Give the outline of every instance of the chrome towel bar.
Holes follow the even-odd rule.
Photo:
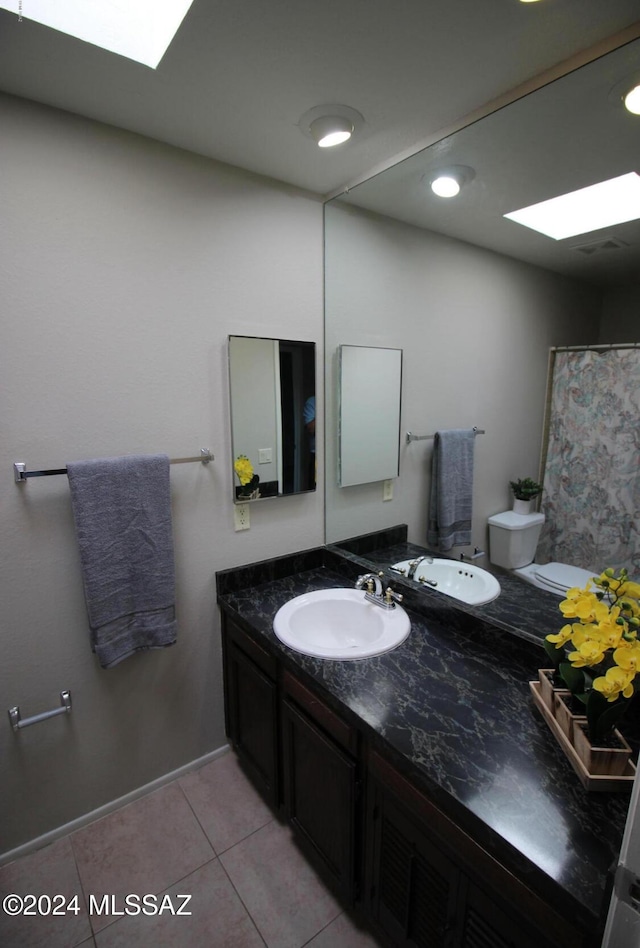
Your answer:
[[[61,707],[34,715],[22,720],[19,706],[8,709],[9,720],[15,733],[20,729],[45,720],[58,715],[71,712],[72,708],[71,692],[67,690],[60,692]]]
[[[13,466],[14,470],[14,479],[16,483],[24,483],[28,478],[60,475],[68,473],[66,468],[51,469],[36,471],[26,471],[26,463],[22,462],[14,462]],[[184,458],[170,459],[170,464],[178,464],[199,462],[207,464],[215,459],[213,453],[208,448],[202,448],[200,456]]]
[[[406,436],[406,443],[408,444],[414,441],[429,440],[434,438],[436,434],[424,435],[417,435],[411,432],[412,431],[407,431]],[[486,433],[484,429],[480,429],[474,426],[473,430],[476,435],[478,435]]]

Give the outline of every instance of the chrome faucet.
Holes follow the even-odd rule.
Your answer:
[[[362,589],[366,584],[366,590],[367,594],[365,598],[371,598],[375,597],[378,599],[382,599],[382,587],[381,578],[383,575],[383,571],[377,574],[373,573],[367,573],[359,576],[355,584],[355,589]]]
[[[390,586],[385,590],[384,595],[381,580],[384,574],[382,571],[377,574],[373,573],[364,574],[358,577],[355,584],[355,589],[361,589],[366,586],[365,599],[368,601],[385,609],[394,609],[396,602],[401,603],[404,596],[394,591]]]
[[[434,563],[433,562],[433,557],[429,555],[424,555],[417,558],[410,563],[407,578],[412,579],[415,577],[415,574],[418,567],[422,562],[426,561],[430,564]]]

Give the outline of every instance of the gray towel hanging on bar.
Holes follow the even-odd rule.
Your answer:
[[[110,668],[139,651],[161,648],[174,644],[176,640],[175,602],[175,573],[170,502],[169,459],[165,454],[69,462],[67,467],[93,649],[104,668]]]

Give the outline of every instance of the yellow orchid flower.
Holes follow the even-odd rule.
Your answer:
[[[613,702],[622,694],[623,697],[630,698],[634,692],[633,683],[633,675],[630,676],[625,670],[616,666],[607,670],[605,676],[596,678],[593,683],[593,688],[603,694],[609,702]]]
[[[243,486],[251,481],[254,475],[253,467],[250,461],[246,456],[240,455],[236,460],[234,464],[234,469],[240,481],[240,484]]]
[[[578,646],[576,651],[569,653],[567,657],[574,667],[592,667],[598,665],[604,658],[606,649],[602,644],[592,639],[587,639]]]
[[[562,627],[559,633],[555,634],[548,634],[546,637],[547,640],[555,644],[556,648],[561,648],[563,645],[571,640],[574,633],[574,628],[580,628],[571,624],[567,624]]]
[[[568,590],[567,594],[567,598],[560,603],[559,607],[565,618],[578,618],[584,620],[590,619],[599,603],[597,596],[588,590],[589,583],[585,590],[575,587]]]
[[[613,653],[613,659],[617,666],[634,676],[640,671],[640,643],[636,642],[632,643],[628,643],[621,647],[615,649]]]
[[[636,605],[637,607],[637,602],[640,598],[640,584],[632,581],[625,581],[617,591],[620,597],[628,597],[633,600],[636,600]]]

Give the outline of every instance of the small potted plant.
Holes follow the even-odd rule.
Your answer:
[[[542,492],[542,486],[531,478],[520,478],[516,481],[510,481],[510,486],[514,496],[513,511],[522,514],[528,514],[532,512],[534,499]]]

